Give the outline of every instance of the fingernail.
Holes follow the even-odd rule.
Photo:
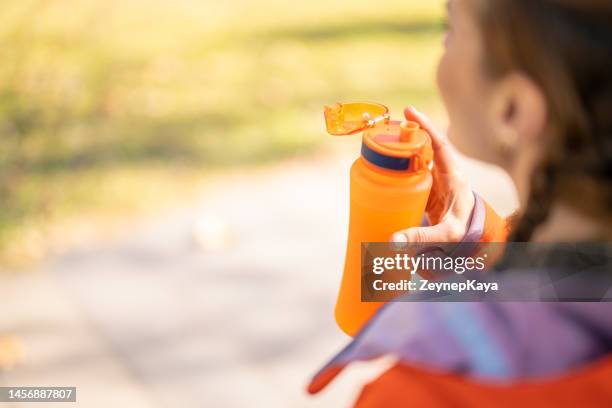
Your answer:
[[[394,249],[400,250],[406,248],[408,243],[408,241],[406,235],[402,233],[394,233],[391,238],[391,243]]]

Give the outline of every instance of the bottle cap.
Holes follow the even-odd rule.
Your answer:
[[[357,102],[355,103],[338,103],[324,107],[324,113],[326,125],[328,133],[335,136],[348,135],[352,135],[363,131],[369,128],[375,127],[379,123],[384,123],[388,122],[390,117],[387,107],[380,104],[365,102]]]
[[[367,103],[338,103],[324,107],[324,112],[327,130],[332,136],[351,135],[362,132],[363,136],[362,149],[361,153],[364,159],[375,166],[390,170],[409,172],[418,172],[424,170],[431,170],[433,163],[433,151],[430,137],[427,132],[420,128],[418,123],[410,121],[391,121],[388,108],[383,104]]]

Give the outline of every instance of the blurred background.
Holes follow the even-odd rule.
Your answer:
[[[342,268],[348,216],[348,168],[358,154],[359,138],[330,138],[324,131],[321,106],[338,101],[369,100],[388,104],[394,117],[401,117],[403,106],[414,104],[444,127],[445,117],[435,87],[435,67],[442,50],[445,2],[437,0],[328,1],[232,0],[221,2],[186,0],[4,0],[0,5],[0,221],[0,380],[3,385],[77,385],[77,405],[89,407],[128,406],[133,407],[344,406],[354,399],[367,373],[353,370],[319,398],[308,398],[302,390],[311,375],[348,340],[333,323],[333,306]],[[477,190],[504,214],[516,206],[509,181],[499,170],[466,160],[462,161]]]

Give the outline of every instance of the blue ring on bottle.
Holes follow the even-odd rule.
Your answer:
[[[403,171],[410,169],[411,158],[404,158],[387,156],[383,154],[377,152],[371,149],[366,143],[362,143],[361,153],[364,159],[373,164],[379,167],[392,170]]]

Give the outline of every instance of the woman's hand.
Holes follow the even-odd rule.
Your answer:
[[[475,201],[471,187],[458,170],[454,149],[445,136],[436,129],[427,117],[412,107],[407,107],[404,112],[406,119],[417,123],[430,134],[434,153],[434,167],[432,171],[433,183],[426,209],[426,213],[430,226],[422,227],[415,227],[394,233],[391,238],[391,242],[402,243],[411,242],[415,243],[434,242],[459,242],[464,236],[468,227]]]

